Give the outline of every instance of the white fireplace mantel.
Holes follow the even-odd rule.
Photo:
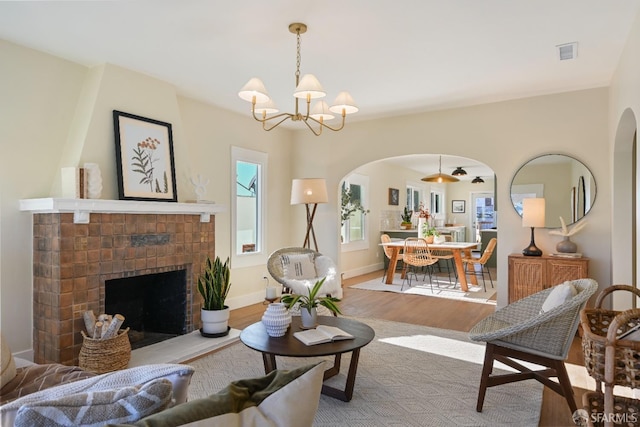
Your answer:
[[[74,223],[89,223],[90,213],[119,213],[142,214],[199,214],[202,222],[210,222],[210,215],[226,211],[223,205],[211,203],[180,203],[170,202],[92,199],[37,198],[39,199],[20,199],[20,210],[35,213],[53,213],[74,212]]]

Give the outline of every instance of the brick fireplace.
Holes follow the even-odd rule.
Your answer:
[[[34,361],[38,363],[60,363],[68,365],[77,365],[84,327],[83,314],[86,310],[93,310],[96,315],[105,312],[105,280],[182,270],[186,270],[186,333],[200,328],[200,313],[201,301],[196,289],[198,276],[207,256],[215,256],[215,221],[212,215],[209,222],[201,222],[202,214],[148,213],[117,213],[93,212],[89,215],[61,212],[34,213],[33,218],[33,339]]]

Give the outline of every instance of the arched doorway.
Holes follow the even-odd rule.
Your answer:
[[[444,233],[451,233],[454,241],[476,242],[478,254],[483,244],[475,238],[482,231],[491,231],[486,238],[497,237],[497,207],[495,201],[495,172],[486,165],[473,159],[443,154],[417,154],[378,160],[361,166],[342,177],[339,185],[340,191],[345,187],[343,183],[361,185],[360,202],[365,212],[366,233],[360,241],[342,240],[340,256],[341,270],[347,278],[356,276],[384,268],[385,257],[379,245],[381,232],[400,229],[401,217],[406,206],[413,210],[422,203],[434,217],[434,225],[440,227]],[[424,182],[422,178],[440,171],[450,176],[456,169],[463,169],[467,175],[456,176],[460,181],[453,183]],[[344,221],[341,221],[343,239],[346,232]],[[479,194],[483,195],[481,204],[475,198]],[[413,235],[418,233],[414,230],[404,232]],[[479,217],[483,230],[478,230]],[[493,283],[497,285],[497,277],[493,276]],[[343,194],[338,194],[339,201]],[[362,224],[359,219],[355,224]],[[491,226],[487,225],[491,219]]]
[[[640,246],[640,238],[637,225],[639,208],[637,194],[639,176],[637,166],[638,162],[637,135],[638,121],[632,110],[626,108],[621,117],[616,132],[615,138],[612,169],[613,173],[612,192],[612,239],[615,243],[612,247],[612,277],[611,283],[620,283],[631,284],[637,287],[640,282],[637,267],[640,263],[640,254],[638,250]],[[638,306],[638,302],[629,299],[628,295],[614,295],[613,303],[616,311]]]

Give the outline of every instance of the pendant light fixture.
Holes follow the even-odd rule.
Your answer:
[[[477,176],[471,181],[472,184],[476,184],[483,183],[485,182],[481,177]]]
[[[312,108],[310,104],[312,99],[322,98],[327,95],[319,82],[313,74],[307,74],[300,77],[300,65],[301,61],[300,46],[300,35],[307,31],[307,26],[303,23],[291,23],[288,30],[297,36],[297,54],[295,78],[296,87],[293,95],[295,99],[294,112],[276,114],[278,110],[269,96],[263,83],[259,78],[253,78],[239,91],[239,98],[252,103],[252,115],[255,120],[261,123],[265,131],[270,131],[287,120],[304,123],[310,131],[319,136],[325,128],[334,131],[339,131],[344,127],[346,114],[356,113],[358,109],[351,95],[345,91],[339,93],[332,106],[321,100],[316,102]],[[337,126],[330,126],[324,121],[334,119],[334,114],[341,118],[341,124]],[[299,100],[306,103],[306,113],[299,112]]]
[[[452,173],[453,176],[462,176],[467,175],[467,172],[465,170],[458,166]]]
[[[439,161],[439,173],[430,175],[423,178],[421,180],[426,182],[447,183],[452,183],[460,181],[458,178],[445,174],[441,173],[441,155]]]

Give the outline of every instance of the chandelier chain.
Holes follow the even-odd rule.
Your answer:
[[[296,74],[295,72],[296,80],[296,86],[299,82],[300,73],[301,55],[301,41],[300,32],[299,28],[296,32],[297,38],[297,51],[296,70]]]

